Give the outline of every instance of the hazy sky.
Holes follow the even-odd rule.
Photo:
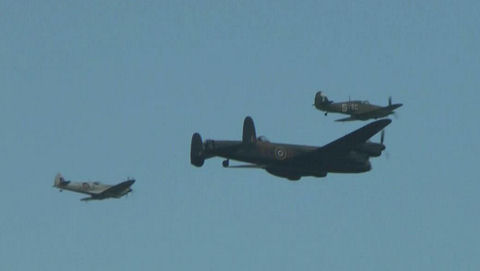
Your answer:
[[[478,163],[480,130],[478,123],[480,52],[480,5],[478,1],[366,1],[0,1],[0,163],[3,193],[0,199],[0,270],[440,270],[480,270],[480,236]],[[266,135],[271,141],[321,146],[369,122],[334,123],[341,115],[324,115],[312,107],[315,91],[322,89],[331,100],[366,99],[378,104],[387,104],[388,97],[405,104],[386,131],[387,154],[371,160],[373,170],[364,174],[330,174],[325,178],[305,178],[293,183],[259,170],[232,170],[221,168],[221,158],[210,159],[200,169],[189,165],[191,133],[200,132],[204,138],[241,139],[243,117],[252,115],[259,135]],[[84,203],[78,200],[84,196],[51,188],[57,171],[72,180],[95,180],[113,184],[135,176],[134,193],[126,198]]]

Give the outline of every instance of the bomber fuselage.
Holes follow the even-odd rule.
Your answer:
[[[383,144],[368,142],[364,143],[358,150],[352,150],[348,154],[337,157],[325,157],[325,159],[317,159],[313,160],[309,159],[302,160],[291,158],[298,158],[317,149],[319,147],[301,145],[283,144],[259,141],[253,144],[247,145],[242,143],[242,141],[216,140],[206,140],[204,143],[205,158],[210,158],[216,156],[249,163],[259,165],[273,175],[295,179],[305,176],[325,177],[328,172],[337,173],[359,173],[368,171],[372,168],[368,158],[371,156],[378,156],[384,148]]]

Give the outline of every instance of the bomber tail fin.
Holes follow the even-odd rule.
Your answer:
[[[197,167],[199,167],[203,166],[205,158],[204,155],[204,149],[202,139],[199,133],[195,133],[192,135],[191,146],[191,164]]]
[[[256,137],[256,133],[254,124],[253,119],[249,116],[247,116],[244,121],[243,130],[242,142],[247,145],[255,144],[257,139]]]

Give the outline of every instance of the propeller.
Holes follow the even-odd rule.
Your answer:
[[[129,176],[130,177],[127,177],[126,181],[136,180],[134,178]]]
[[[385,134],[385,130],[382,130],[381,134],[380,143],[383,144],[384,144]],[[385,153],[385,158],[388,160],[390,158],[390,154],[388,150]]]
[[[392,106],[392,98],[391,95],[388,99],[388,106]],[[400,118],[399,117],[398,114],[394,111],[391,113],[395,118],[396,119]]]

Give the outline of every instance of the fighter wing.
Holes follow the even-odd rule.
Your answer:
[[[345,118],[334,120],[338,122],[353,121],[358,120],[358,119],[351,116],[352,117],[350,117]]]
[[[375,118],[379,118],[387,116],[394,113],[394,110],[399,107],[403,105],[401,104],[394,104],[396,105],[391,105],[383,107],[380,106],[370,110],[352,114],[355,118],[355,119],[360,120],[365,120]],[[343,121],[343,119],[339,120],[336,121]],[[349,119],[344,119],[347,120]]]
[[[307,162],[313,160],[321,160],[345,155],[353,149],[360,144],[365,142],[374,135],[383,129],[392,122],[390,119],[382,119],[368,124],[346,135],[310,152],[291,158],[289,162]]]
[[[126,194],[126,192],[129,188],[135,181],[136,180],[128,180],[126,181],[125,181],[116,185],[112,186],[100,193],[102,195],[100,196],[111,197],[119,197],[125,194]]]

